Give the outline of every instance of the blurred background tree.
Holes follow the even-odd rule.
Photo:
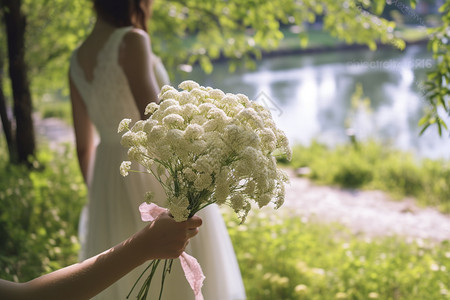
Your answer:
[[[335,37],[349,43],[363,44],[375,51],[378,43],[389,44],[401,50],[405,47],[404,41],[397,36],[396,22],[386,19],[385,0],[351,0],[345,1],[323,0],[305,0],[301,1],[283,0],[272,1],[258,0],[241,1],[237,0],[222,1],[218,0],[175,0],[171,1],[155,1],[153,17],[150,23],[153,51],[160,56],[172,74],[177,67],[190,68],[198,62],[206,73],[213,71],[212,61],[227,57],[231,71],[240,65],[251,68],[263,53],[277,49],[283,37],[282,27],[295,26],[301,47],[305,47],[308,42],[308,24],[313,24],[320,19],[323,29]],[[0,73],[9,68],[9,77],[0,77],[0,111],[11,162],[28,163],[35,152],[34,132],[32,118],[32,103],[38,103],[49,96],[49,92],[67,98],[67,69],[71,52],[89,32],[94,20],[90,1],[40,0],[0,0],[0,31],[7,33],[0,36]],[[430,47],[438,61],[437,69],[430,76],[430,99],[431,109],[422,123],[426,125],[437,123],[439,127],[444,126],[434,114],[441,105],[447,114],[449,105],[445,103],[448,92],[448,52],[448,36],[449,0],[442,8],[443,22],[434,32]],[[401,1],[393,0],[397,10]],[[415,0],[411,0],[410,5],[415,6]],[[8,108],[14,106],[13,114]],[[446,61],[442,65],[439,60]]]
[[[26,0],[0,0],[0,30],[3,34],[0,34],[0,109],[3,128],[8,146],[10,161],[14,163],[31,164],[36,149],[32,115],[33,111],[33,103],[32,98],[38,99],[48,91],[62,91],[65,84],[69,55],[82,37],[87,36],[91,14],[89,5],[87,1],[71,1],[57,0],[53,1],[43,0],[36,1]],[[8,76],[2,76],[7,69]]]

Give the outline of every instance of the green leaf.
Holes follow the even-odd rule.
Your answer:
[[[423,135],[424,132],[428,129],[431,124],[429,123],[425,125],[421,130],[419,134],[419,135]]]
[[[421,118],[418,123],[418,126],[422,126],[426,124],[427,122],[428,124],[428,116],[425,116]]]
[[[309,42],[309,38],[307,34],[302,34],[300,38],[300,44],[302,48],[306,48],[307,47]]]

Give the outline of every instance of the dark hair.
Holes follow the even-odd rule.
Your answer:
[[[148,17],[145,11],[141,8],[140,3],[145,0],[94,0],[94,8],[97,14],[110,23],[114,25],[119,27],[128,26],[134,26],[142,29],[147,32],[147,21]],[[134,24],[133,21],[132,16],[136,16]]]

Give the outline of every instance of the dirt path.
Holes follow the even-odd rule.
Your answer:
[[[290,171],[291,184],[287,187],[286,196],[286,201],[282,208],[296,212],[299,216],[309,219],[315,219],[325,222],[339,221],[352,229],[356,233],[365,233],[371,236],[397,234],[420,239],[431,239],[437,241],[450,240],[450,215],[444,215],[431,208],[420,208],[415,205],[413,199],[407,199],[403,201],[393,201],[384,192],[375,191],[348,190],[325,186],[319,186],[304,178],[297,177],[294,173]],[[36,127],[38,137],[47,139],[52,147],[56,147],[60,142],[74,142],[73,130],[59,119],[51,119],[41,120],[36,117]]]
[[[450,240],[450,216],[443,214],[432,208],[421,208],[415,205],[413,199],[406,199],[402,201],[395,201],[381,191],[346,190],[327,186],[319,186],[306,179],[297,177],[291,172],[291,183],[286,192],[286,201],[283,207],[297,213],[306,218],[329,222],[337,221],[346,225],[353,230],[355,234],[364,232],[371,236],[382,235],[401,235],[421,239],[431,239],[437,241]]]

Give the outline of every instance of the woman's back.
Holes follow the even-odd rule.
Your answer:
[[[71,60],[71,70],[70,75],[80,94],[85,104],[92,122],[94,123],[100,136],[101,142],[105,142],[110,141],[118,144],[120,137],[117,133],[117,127],[120,121],[125,117],[134,119],[135,120],[140,118],[140,114],[134,101],[127,78],[119,62],[120,45],[124,37],[133,27],[123,27],[103,34],[91,35],[81,47],[73,53]]]

